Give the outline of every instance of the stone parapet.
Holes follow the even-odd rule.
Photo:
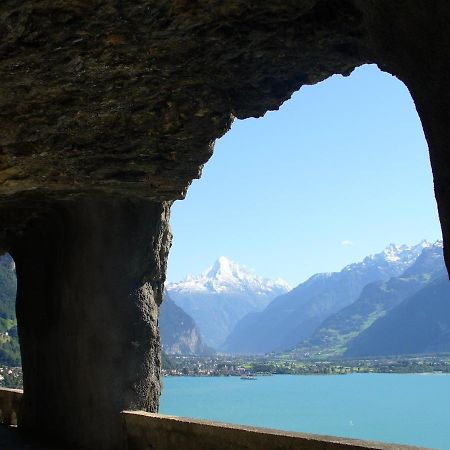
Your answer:
[[[126,434],[126,450],[133,450],[167,450],[172,449],[195,450],[201,449],[206,450],[247,450],[251,449],[266,450],[357,450],[361,449],[392,450],[425,450],[417,447],[360,440],[291,432],[246,426],[242,426],[149,413],[141,412],[124,411],[122,415]]]

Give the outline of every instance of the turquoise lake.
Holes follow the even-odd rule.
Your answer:
[[[383,441],[422,446],[445,450],[450,450],[450,375],[357,374],[330,376],[307,376],[281,375],[260,377],[255,381],[242,380],[237,377],[164,377],[160,413],[166,414],[282,429],[286,430]]]

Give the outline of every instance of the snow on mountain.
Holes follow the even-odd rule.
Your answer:
[[[390,270],[394,270],[399,275],[412,265],[425,248],[430,248],[434,245],[439,245],[440,240],[433,244],[425,240],[423,240],[415,245],[410,246],[406,245],[389,244],[382,252],[365,257],[362,262],[351,264],[345,267],[343,270],[353,270],[357,266],[363,267],[367,265],[373,266],[377,266],[380,268],[389,266]]]
[[[198,276],[189,275],[184,281],[168,284],[166,288],[170,291],[193,293],[212,293],[225,294],[252,292],[252,294],[266,296],[274,291],[286,292],[292,288],[281,278],[273,280],[254,275],[251,271],[235,262],[221,255],[215,262],[215,263]]]
[[[246,314],[263,310],[274,298],[290,290],[290,286],[282,279],[272,280],[257,276],[249,270],[221,255],[214,264],[198,276],[189,276],[181,282],[167,284],[166,288],[174,302],[188,314],[193,317],[208,345],[216,348],[221,345],[236,323]]]
[[[425,249],[429,249],[434,245],[424,240],[414,246],[390,244],[379,253],[365,257],[362,261],[348,265],[339,272],[315,274],[289,292],[274,299],[265,310],[248,315],[238,322],[221,348],[224,352],[254,354],[276,351],[283,351],[292,348],[301,341],[309,338],[323,321],[343,308],[347,307],[359,298],[364,287],[370,283],[378,281],[385,281],[393,277],[398,277],[411,267]]]

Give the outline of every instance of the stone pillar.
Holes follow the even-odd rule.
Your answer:
[[[160,342],[158,326],[158,308],[161,301],[168,252],[171,237],[168,224],[169,204],[138,200],[99,197],[92,199],[81,199],[58,206],[34,221],[21,238],[14,243],[11,251],[16,262],[18,279],[17,314],[23,365],[24,387],[23,409],[19,421],[19,427],[65,442],[66,448],[106,450],[123,449],[123,441],[120,411],[126,409],[157,411],[160,392]]]

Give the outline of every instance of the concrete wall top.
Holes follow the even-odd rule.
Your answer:
[[[202,420],[197,420],[136,411],[123,411],[123,416],[127,439],[127,450],[142,450],[146,449],[159,450],[177,449],[190,450],[198,449],[207,450],[223,450],[227,449],[240,450],[248,449],[269,450],[347,450],[366,449],[389,450],[418,450],[418,447],[334,437],[292,432],[247,426],[233,425]]]

